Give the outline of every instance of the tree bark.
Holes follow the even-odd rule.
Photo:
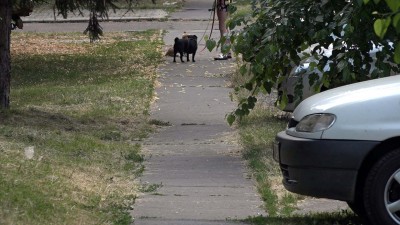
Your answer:
[[[10,92],[11,70],[11,66],[10,43],[11,25],[12,9],[12,0],[0,0],[0,110],[9,108],[10,100]]]

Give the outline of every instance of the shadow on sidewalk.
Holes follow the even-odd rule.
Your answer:
[[[310,225],[314,224],[319,225],[368,225],[363,220],[363,219],[359,217],[350,211],[344,210],[343,211],[330,213],[315,213],[304,215],[284,216],[280,216],[262,217],[264,216],[250,218],[245,221],[252,224],[259,225]]]

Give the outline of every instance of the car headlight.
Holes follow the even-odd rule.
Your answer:
[[[304,117],[297,125],[295,129],[299,132],[309,132],[311,133],[316,132],[323,131],[331,127],[334,123],[336,119],[336,116],[332,114],[312,114]]]

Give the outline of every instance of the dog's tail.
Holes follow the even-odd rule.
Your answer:
[[[176,44],[179,40],[179,39],[177,36],[174,40]]]

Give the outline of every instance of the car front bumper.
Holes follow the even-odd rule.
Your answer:
[[[381,142],[369,141],[347,140],[322,140],[299,138],[288,135],[283,131],[276,136],[276,142],[274,146],[274,159],[279,162],[283,176],[283,183],[286,189],[292,192],[304,195],[348,201],[354,200],[354,195],[357,179],[358,170],[361,165],[363,160],[372,149]]]

